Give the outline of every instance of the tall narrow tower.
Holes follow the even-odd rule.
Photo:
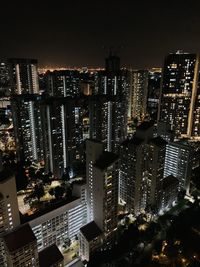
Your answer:
[[[35,94],[39,93],[38,75],[37,70],[37,60],[33,59],[22,59],[12,58],[14,59],[9,59],[8,62],[10,69],[11,86],[12,94]]]
[[[161,100],[160,111],[160,115],[159,120],[167,123],[171,125],[171,130],[175,130],[176,137],[184,137],[191,138],[194,134],[197,138],[200,134],[198,123],[199,121],[197,113],[200,111],[197,104],[198,92],[199,61],[198,55],[194,54],[185,53],[178,51],[177,53],[169,54],[165,59],[163,73],[163,78]],[[193,127],[194,121],[195,123],[195,127]]]

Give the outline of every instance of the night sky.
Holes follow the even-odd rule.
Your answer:
[[[137,68],[141,68],[157,66],[162,66],[163,58],[167,53],[182,49],[188,52],[200,52],[200,1],[192,0],[162,0],[158,1],[126,0],[103,0],[99,1],[81,0],[78,1],[74,0],[48,0],[32,1],[9,0],[1,1],[0,12],[0,57],[23,57],[38,58],[40,66],[89,66],[104,66],[104,58],[110,46],[121,47],[121,53],[122,65]]]

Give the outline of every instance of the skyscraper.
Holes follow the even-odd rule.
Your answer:
[[[185,53],[178,51],[177,53],[169,54],[165,59],[163,73],[162,91],[161,98],[161,103],[159,115],[159,120],[167,123],[171,125],[171,130],[174,130],[176,134],[176,137],[192,137],[194,134],[197,138],[199,135],[198,126],[199,118],[198,114],[199,112],[198,101],[197,97],[199,68],[199,59],[198,55]],[[195,124],[193,127],[193,123]]]
[[[100,156],[103,153],[104,147],[102,142],[95,140],[87,140],[86,143],[86,169],[87,189],[87,196],[88,216],[88,222],[93,220],[94,219],[93,210],[94,202],[94,198],[93,193],[94,195],[93,188],[93,166],[96,161]]]
[[[44,141],[44,158],[47,170],[53,172],[58,178],[62,175],[66,168],[71,167],[74,161],[79,160],[83,160],[83,132],[82,126],[83,124],[82,103],[80,99],[68,97],[50,97],[43,100],[40,107],[41,109],[42,126]]]
[[[22,95],[18,95],[11,98],[11,102],[12,110],[15,139],[17,150],[18,158],[23,161],[27,161],[26,160],[39,162],[39,161],[43,160],[43,140],[41,128],[41,118],[39,106],[39,103],[41,99],[41,96],[36,94],[26,94]]]
[[[9,81],[10,81],[9,70],[8,65],[6,61],[1,61],[0,64],[0,96],[10,95],[8,94],[10,94]]]
[[[127,132],[127,100],[128,80],[127,71],[123,69],[120,69],[120,61],[119,57],[111,53],[107,59],[106,57],[105,67],[105,71],[100,71],[97,76],[95,80],[95,92],[96,96],[91,100],[89,109],[91,126],[90,133],[90,138],[97,138],[104,142],[106,151],[118,152],[119,146],[122,141],[126,138]]]
[[[121,204],[125,205],[125,209],[129,212],[135,214],[139,214],[143,210],[151,208],[158,208],[161,200],[161,182],[163,178],[165,155],[166,142],[160,137],[153,137],[153,124],[149,122],[143,122],[136,130],[135,135],[130,139],[125,140],[121,145],[120,154],[119,190],[119,199]]]
[[[138,119],[139,121],[143,120],[146,114],[147,103],[148,83],[148,78],[149,72],[146,70],[130,70],[130,82],[129,101],[129,114],[128,114],[130,118]]]
[[[14,175],[12,171],[8,169],[0,169],[0,266],[5,266],[6,261],[5,257],[4,246],[2,242],[2,237],[3,235],[19,225],[20,223],[19,211],[18,206],[17,197],[16,184]]]
[[[160,94],[161,82],[161,75],[162,77],[161,69],[151,69],[150,71],[149,69],[148,87],[147,107],[147,113],[152,120],[156,121],[158,116],[158,111]]]
[[[39,93],[38,73],[37,72],[37,60],[33,59],[18,59],[12,58],[14,59],[9,59],[8,62],[10,69],[11,88],[12,94],[35,94]]]
[[[164,177],[171,175],[178,179],[179,185],[178,184],[178,189],[184,189],[188,190],[191,176],[192,166],[192,155],[193,151],[191,146],[188,142],[184,141],[179,141],[177,142],[171,142],[167,144],[166,151],[165,162],[164,173]]]
[[[119,174],[118,156],[111,152],[103,151],[103,143],[93,140],[88,140],[86,144],[86,153],[87,161],[86,159],[87,177],[87,186],[88,190],[87,195],[88,200],[89,218],[90,222],[82,228],[80,229],[81,233],[80,240],[80,255],[82,259],[89,259],[89,256],[92,250],[99,248],[103,242],[105,246],[109,246],[113,241],[115,236],[115,232],[117,228],[118,197],[118,172]]]
[[[117,228],[117,223],[118,201],[118,177],[119,171],[118,156],[111,152],[104,151],[96,161],[93,166],[93,212],[94,220],[101,230],[103,231],[104,235],[105,241],[111,241],[115,232]]]
[[[110,151],[116,151],[117,153],[120,144],[126,137],[126,127],[124,114],[122,111],[123,105],[119,96],[105,95],[96,95],[89,98],[89,110],[90,132],[90,139],[96,139],[101,140],[104,144],[105,150]]]
[[[58,70],[60,71],[47,72],[46,77],[47,75],[47,93],[51,96],[65,96],[63,97],[72,96],[76,96],[80,95],[81,91],[81,84],[80,75],[79,71],[75,70]]]

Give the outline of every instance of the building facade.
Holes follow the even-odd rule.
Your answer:
[[[160,137],[153,137],[153,124],[149,122],[143,122],[136,130],[135,135],[130,139],[128,139],[122,143],[120,151],[119,191],[119,203],[124,205],[126,211],[133,214],[137,215],[144,211],[155,211],[158,209],[161,198],[161,185],[163,177],[164,169],[166,142]]]
[[[118,156],[112,152],[108,152],[103,150],[103,144],[95,140],[87,140],[86,146],[86,150],[87,178],[87,195],[88,203],[89,223],[82,228],[80,232],[80,255],[81,259],[88,261],[90,257],[94,250],[99,249],[102,245],[107,247],[112,245],[112,243],[114,240],[117,227],[118,203],[118,181],[119,169]]]
[[[25,223],[25,225],[20,226],[12,231],[3,236],[3,240],[5,249],[7,262],[7,266],[12,267],[28,266],[35,267],[39,267],[39,260],[37,248],[37,244],[36,239],[29,225]]]
[[[105,143],[105,150],[116,153],[118,152],[120,143],[126,138],[127,132],[127,115],[128,81],[128,74],[127,70],[120,69],[120,58],[111,53],[106,59],[105,66],[105,71],[99,71],[96,76],[95,82],[94,89],[95,94],[97,95],[96,100],[92,100],[90,108],[91,123],[90,138],[97,138],[101,140]],[[96,125],[94,122],[96,115],[101,117],[96,120]],[[94,136],[98,134],[101,135],[101,131],[102,133],[101,138]],[[104,96],[105,98],[101,97]]]
[[[185,137],[189,138],[193,137],[198,138],[199,134],[198,130],[199,118],[198,94],[199,90],[198,88],[199,64],[199,59],[198,55],[194,54],[185,53],[178,51],[177,53],[169,54],[165,59],[163,73],[162,89],[160,106],[159,115],[159,120],[170,124],[171,130],[175,130],[176,137]]]
[[[129,117],[141,121],[145,118],[147,110],[147,104],[148,84],[148,78],[149,72],[146,70],[130,70],[130,82],[129,101]]]
[[[44,159],[47,171],[51,171],[56,177],[61,177],[67,168],[71,167],[76,160],[83,161],[83,116],[82,103],[80,99],[65,98],[59,97],[49,97],[42,101],[40,106],[41,110],[42,125],[42,129],[44,142]]]
[[[64,249],[64,245],[67,239],[73,240],[79,235],[79,231],[81,227],[87,224],[87,213],[86,198],[85,185],[81,185],[78,192],[79,198],[76,198],[70,202],[64,203],[60,206],[54,208],[49,211],[47,210],[40,214],[35,214],[32,216],[27,216],[23,219],[28,222],[32,229],[37,239],[37,246],[39,251],[55,243],[62,251]]]
[[[13,122],[17,152],[18,158],[23,161],[27,161],[26,160],[39,162],[39,161],[43,160],[43,140],[42,131],[41,116],[40,112],[39,103],[41,100],[41,96],[36,94],[28,94],[24,95],[13,96],[11,99]]]
[[[38,74],[37,71],[37,60],[33,59],[20,59],[14,58],[8,60],[9,67],[10,71],[10,75],[11,87],[12,94],[38,94],[39,92]]]
[[[184,189],[189,190],[189,185],[191,176],[192,168],[192,160],[193,150],[190,144],[186,141],[179,141],[177,142],[171,142],[167,145],[166,150],[165,162],[164,173],[164,177],[166,177],[172,175],[179,180],[178,190]]]
[[[46,73],[47,79],[47,92],[49,96],[61,96],[66,97],[68,96],[72,97],[72,96],[76,97],[81,94],[81,82],[80,75],[79,71],[75,70],[61,70],[57,71],[58,70],[55,71]]]
[[[20,225],[20,221],[18,205],[17,199],[16,184],[14,175],[11,170],[7,169],[0,169],[0,266],[6,266],[6,262],[4,246],[2,242],[2,236],[16,227]]]

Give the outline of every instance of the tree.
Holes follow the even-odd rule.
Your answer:
[[[171,261],[171,265],[172,267],[176,267],[177,266],[176,263],[178,257],[179,251],[179,247],[176,245],[172,244],[172,241],[170,244],[169,242],[166,248],[165,252],[167,256],[170,260]]]
[[[50,190],[48,191],[51,196],[54,196],[54,188],[50,188]]]
[[[154,249],[157,254],[160,254],[162,250],[163,240],[160,240],[156,241],[154,245]]]
[[[66,238],[64,241],[64,244],[68,247],[70,247],[71,243],[72,243],[70,238]]]
[[[28,172],[29,170],[29,177],[34,180],[37,178],[36,171],[34,167],[29,167]]]
[[[42,179],[45,185],[46,184],[50,184],[51,182],[51,180],[49,174],[44,174],[43,176],[42,174]]]
[[[70,180],[69,173],[68,171],[65,171],[62,176],[62,180],[66,182],[68,182]]]
[[[58,186],[54,188],[54,195],[56,199],[62,199],[65,192],[65,189],[63,187],[59,186]]]
[[[45,194],[44,188],[42,184],[37,185],[37,183],[34,188],[34,196],[37,197],[38,201],[40,201],[40,198],[44,196]]]

